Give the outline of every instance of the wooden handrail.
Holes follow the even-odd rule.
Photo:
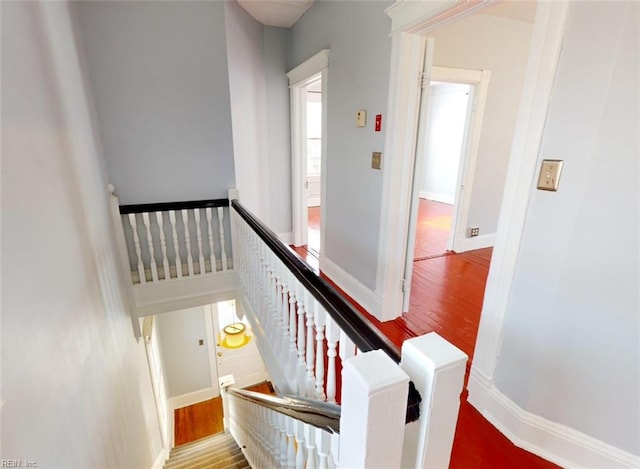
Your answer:
[[[249,401],[270,409],[282,414],[287,415],[321,429],[334,433],[340,433],[340,423],[341,409],[338,405],[327,403],[322,401],[292,396],[275,396],[239,389],[228,387],[226,392],[241,399]]]
[[[229,200],[225,198],[223,199],[213,199],[193,201],[172,202],[160,203],[141,204],[121,205],[119,208],[121,214],[152,212],[190,209],[207,208],[224,207],[229,206]]]
[[[231,206],[285,265],[291,272],[324,308],[360,351],[365,352],[381,349],[396,363],[400,363],[401,355],[399,348],[384,335],[369,321],[364,317],[332,286],[325,280],[318,276],[304,260],[288,246],[279,239],[276,234],[252,214],[237,200],[231,200]],[[417,420],[419,416],[419,405],[421,398],[413,383],[410,381],[406,420],[407,423]]]

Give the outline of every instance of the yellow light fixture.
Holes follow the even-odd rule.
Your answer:
[[[243,347],[245,345],[250,341],[250,336],[246,335],[246,327],[244,323],[240,322],[236,322],[228,325],[223,328],[224,337],[221,342],[221,346],[230,349]]]

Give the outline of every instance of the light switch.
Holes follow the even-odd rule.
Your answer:
[[[372,168],[375,169],[379,170],[381,169],[381,165],[382,153],[380,152],[373,152],[372,155]]]
[[[359,127],[365,127],[366,125],[366,110],[359,110],[358,112],[357,110],[356,121],[356,126]]]
[[[557,191],[562,168],[563,164],[563,160],[543,160],[537,184],[537,189],[549,191]]]

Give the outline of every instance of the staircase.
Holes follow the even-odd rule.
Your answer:
[[[173,448],[168,459],[165,464],[163,469],[241,469],[250,468],[249,464],[230,433],[222,433]]]

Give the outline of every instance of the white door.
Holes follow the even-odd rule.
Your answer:
[[[434,38],[428,38],[426,41],[422,80],[422,86],[419,121],[418,128],[418,138],[414,160],[414,173],[412,185],[412,192],[409,225],[407,237],[407,251],[405,263],[403,287],[403,312],[408,311],[413,267],[414,251],[419,204],[418,203],[420,187],[420,179],[423,171],[421,166],[422,158],[416,157],[423,153],[425,145],[424,138],[428,124],[428,109],[430,93],[431,70],[433,65],[434,42]]]
[[[209,307],[210,325],[213,339],[212,341],[213,347],[209,357],[213,356],[212,365],[216,367],[218,377],[234,375],[235,387],[242,388],[268,380],[268,375],[263,361],[255,342],[255,338],[251,336],[251,329],[248,323],[240,319],[243,315],[236,309],[241,307],[240,303],[233,300],[215,303]],[[242,322],[245,327],[245,341],[238,347],[232,346],[225,336],[223,330],[227,325]]]

